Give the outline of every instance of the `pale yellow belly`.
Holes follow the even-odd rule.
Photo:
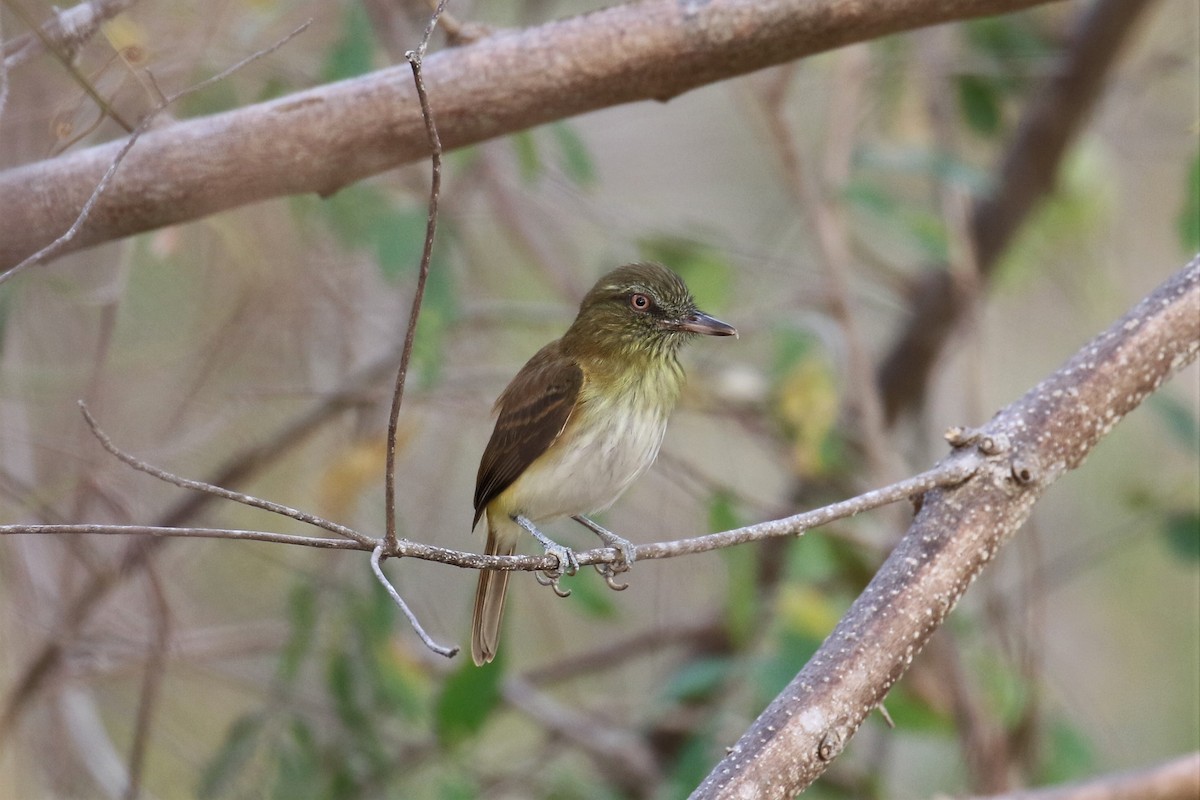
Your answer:
[[[599,511],[611,505],[633,481],[646,471],[656,458],[666,430],[668,409],[640,409],[632,403],[620,403],[621,399],[607,402],[593,413],[578,413],[573,416],[560,438],[519,477],[499,498],[506,514],[524,516],[535,522]]]

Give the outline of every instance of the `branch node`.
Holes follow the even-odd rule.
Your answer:
[[[1040,471],[1035,463],[1031,462],[1022,456],[1015,456],[1011,463],[1011,470],[1012,476],[1017,483],[1024,486],[1034,483],[1040,476]]]
[[[817,755],[820,760],[828,762],[833,760],[839,756],[844,748],[846,740],[846,738],[840,728],[834,728],[827,731],[823,737],[818,747]]]

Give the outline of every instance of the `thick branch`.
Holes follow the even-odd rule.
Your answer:
[[[975,798],[971,800],[1194,800],[1200,796],[1200,751],[1150,767],[1133,771],[1105,775],[1080,783]]]
[[[1082,16],[1063,57],[1028,106],[1012,142],[1002,160],[993,191],[976,205],[970,224],[976,263],[983,278],[990,276],[1014,235],[1039,202],[1055,188],[1058,168],[1069,147],[1093,111],[1123,44],[1129,39],[1138,19],[1152,4],[1154,0],[1097,0]],[[915,287],[910,304],[910,315],[879,368],[878,379],[889,423],[895,421],[902,412],[921,404],[930,372],[950,334],[966,311],[950,270],[930,270]]]
[[[988,461],[972,479],[958,487],[930,491],[908,532],[812,659],[755,722],[697,790],[692,798],[791,798],[819,776],[844,747],[871,709],[878,705],[987,562],[1027,518],[1037,498],[1063,473],[1080,465],[1092,448],[1128,413],[1165,380],[1195,359],[1200,347],[1200,255],[1084,348],[1060,369],[1001,412],[982,430],[950,436],[958,450],[943,463],[982,456]]]
[[[592,110],[648,99],[665,100],[699,86],[844,45],[926,25],[1023,9],[1048,0],[720,0],[682,5],[674,0],[644,0],[524,30],[500,32],[472,44],[430,55],[423,66],[429,93],[438,98],[438,129],[447,150]],[[392,68],[225,113],[175,124],[143,135],[71,247],[77,249],[272,197],[309,192],[327,194],[364,177],[428,156],[429,147],[414,88]],[[119,141],[0,173],[0,270],[8,268],[66,231],[120,148]]]

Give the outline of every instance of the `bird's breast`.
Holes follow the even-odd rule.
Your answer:
[[[511,513],[520,513],[534,521],[595,512],[610,506],[634,480],[647,470],[656,458],[665,434],[668,416],[674,404],[677,387],[657,386],[639,380],[619,388],[584,385],[578,404],[562,433],[552,446],[530,466],[510,488]]]

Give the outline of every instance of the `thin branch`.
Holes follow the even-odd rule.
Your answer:
[[[62,253],[80,232],[102,196],[108,188],[121,164],[142,135],[161,112],[178,100],[208,87],[226,78],[250,63],[268,55],[286,44],[309,27],[312,20],[308,21],[274,44],[250,55],[221,72],[164,99],[140,121],[116,152],[103,175],[67,230],[45,246],[22,260],[10,269],[0,273],[0,285],[30,267],[48,260]]]
[[[164,667],[170,631],[170,610],[164,589],[155,570],[150,568],[145,574],[151,600],[153,633],[147,644],[147,654],[128,768],[128,779],[123,800],[137,800],[141,795],[141,786],[147,748],[151,739],[150,732],[155,708],[160,692],[164,675]]]
[[[957,486],[970,478],[984,462],[967,454],[955,461],[889,486],[816,510],[727,531],[672,541],[635,545],[636,560],[661,559],[685,556],[775,537],[803,535],[807,530],[888,504],[920,496],[933,489]],[[181,536],[233,539],[373,552],[383,541],[360,535],[361,539],[325,539],[276,533],[266,531],[87,524],[57,525],[0,525],[0,535],[100,534],[162,537]],[[392,551],[385,549],[380,556],[420,559],[463,568],[537,572],[552,569],[558,562],[553,555],[486,555],[438,547],[400,538]],[[580,565],[615,563],[621,556],[612,548],[602,547],[577,553]],[[270,511],[275,503],[231,492],[233,499],[249,498],[254,506]],[[171,475],[168,481],[184,480]],[[288,513],[288,517],[309,521]]]
[[[134,129],[111,105],[108,100],[101,96],[88,78],[80,72],[69,55],[61,51],[53,41],[49,40],[43,30],[21,4],[18,0],[4,0],[4,2],[41,41],[44,47],[52,53],[65,70],[102,111],[106,115],[112,119],[128,133],[132,133]]]
[[[430,267],[432,251],[436,230],[441,178],[441,145],[430,107],[422,73],[422,60],[437,21],[445,6],[445,0],[441,0],[430,18],[421,41],[416,51],[409,51],[404,55],[410,64],[429,143],[432,172],[426,231],[416,289],[413,297],[400,364],[395,382],[388,424],[385,475],[385,542],[389,551],[395,548],[397,539],[395,525],[395,458],[397,425],[418,321]]]
[[[1103,775],[1083,782],[1047,788],[1025,790],[972,798],[969,800],[1193,800],[1200,795],[1200,751],[1139,770]]]
[[[969,222],[974,258],[983,281],[988,279],[1018,230],[1035,209],[1039,201],[1054,190],[1059,165],[1103,93],[1120,51],[1154,0],[1097,0],[1082,12],[1066,51],[1028,106],[998,169],[994,190],[976,204]],[[930,375],[942,349],[966,309],[951,271],[931,269],[913,291],[908,317],[878,369],[877,378],[884,396],[887,424],[893,424],[904,411],[920,406]]]
[[[55,49],[72,58],[80,47],[91,38],[103,23],[133,5],[136,0],[96,0],[92,2],[83,2],[62,11],[58,11],[40,27],[40,35],[29,32],[3,43],[0,67],[15,68],[25,63],[44,51],[48,41]]]
[[[665,100],[700,86],[856,42],[929,25],[1020,10],[1049,0],[892,0],[848,7],[842,0],[736,0],[680,6],[677,0],[641,0],[519,31],[504,31],[464,46],[432,53],[425,66],[438,106],[439,137],[449,150],[589,111],[649,99]],[[308,192],[327,195],[366,176],[429,157],[428,139],[413,91],[395,67],[220,114],[184,121],[146,135],[84,231],[57,254],[273,197]],[[109,143],[0,173],[0,270],[23,259],[67,228],[121,145]]]
[[[89,428],[103,447],[111,454],[132,468],[182,488],[198,491],[290,518],[338,534],[354,541],[367,548],[374,545],[374,540],[355,530],[312,514],[277,503],[196,480],[181,477],[143,461],[117,448],[99,426],[83,401],[79,401],[79,407]]]
[[[376,578],[384,587],[392,599],[402,611],[410,623],[414,630],[429,649],[448,658],[454,657],[461,649],[457,646],[449,647],[436,643],[423,628],[413,612],[384,574],[380,564],[380,560],[384,550],[384,546],[382,542],[372,552],[370,560],[371,566]]]
[[[366,544],[348,539],[322,538],[262,531],[231,529],[161,526],[116,525],[81,523],[77,524],[48,524],[0,525],[0,535],[73,535],[77,534],[134,536],[158,538],[203,538],[254,541],[329,549],[371,551],[370,544],[378,545],[379,540],[369,540]]]
[[[696,800],[738,797],[791,798],[808,786],[840,754],[872,708],[879,704],[981,571],[1025,521],[1043,492],[1067,471],[1078,467],[1099,441],[1129,412],[1200,353],[1200,254],[1014,404],[1003,409],[979,431],[956,431],[948,437],[957,450],[943,463],[952,463],[965,456],[986,461],[971,480],[958,487],[927,492],[913,525],[811,660],[758,718],[692,796]]]

